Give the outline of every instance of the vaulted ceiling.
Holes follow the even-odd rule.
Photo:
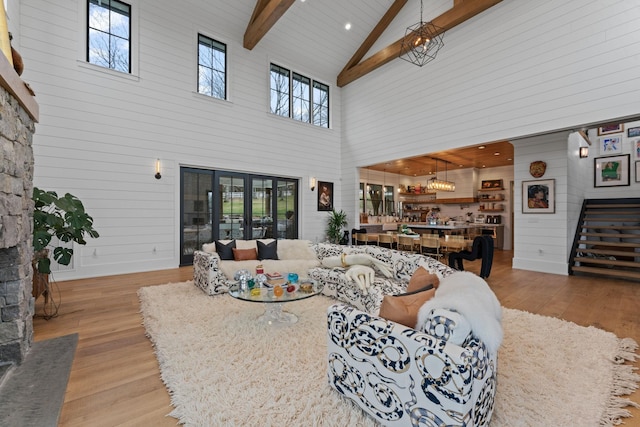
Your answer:
[[[337,76],[337,85],[342,87],[399,57],[403,39],[412,37],[398,31],[391,34],[385,30],[389,28],[404,28],[417,22],[421,19],[417,8],[413,9],[416,13],[400,14],[409,0],[369,0],[365,1],[319,0],[257,0],[245,31],[243,42],[244,47],[251,50],[272,31],[277,33],[278,26],[285,27],[289,34],[310,34],[315,43],[307,47],[312,50],[326,38],[336,40],[335,31],[340,31],[344,38],[350,38],[348,43],[333,44],[333,47],[352,46],[360,40],[358,45]],[[433,6],[430,12],[424,15],[424,21],[430,21],[443,31],[447,31],[488,9],[503,0],[453,0],[453,2],[427,1],[427,7]],[[344,53],[337,50],[337,58],[342,61]],[[348,22],[352,25],[350,31],[343,28]],[[394,42],[384,42],[391,36]],[[411,1],[413,6],[417,6],[418,1]],[[327,15],[337,18],[326,19]],[[331,20],[334,25],[326,25]]]
[[[400,50],[407,28],[420,21],[420,0],[235,0],[242,3],[243,10],[247,11],[251,2],[253,8],[244,32],[243,45],[246,49],[253,50],[263,47],[276,52],[277,56],[289,56],[321,76],[328,75],[335,76],[334,84],[343,87],[392,61],[399,60]],[[426,175],[445,168],[445,164],[448,169],[493,167],[513,164],[513,146],[507,142],[486,143],[484,148],[472,147],[441,152],[418,157],[394,160],[368,166],[370,169],[411,176]],[[431,21],[446,32],[450,30],[497,4],[502,0],[424,0],[423,21]],[[446,37],[445,33],[445,47],[439,55],[446,55]],[[347,23],[351,23],[351,30],[344,29]]]

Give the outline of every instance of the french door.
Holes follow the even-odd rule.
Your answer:
[[[298,180],[269,176],[262,176],[236,172],[207,170],[181,167],[181,265],[193,264],[193,251],[201,248],[203,243],[209,243],[219,239],[297,238],[298,234],[297,204]]]

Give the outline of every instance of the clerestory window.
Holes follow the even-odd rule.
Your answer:
[[[273,114],[312,124],[321,127],[329,128],[329,86],[275,64],[270,65],[270,109]]]

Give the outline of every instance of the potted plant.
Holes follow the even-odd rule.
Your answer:
[[[93,227],[93,218],[87,214],[81,201],[76,197],[68,193],[59,198],[57,193],[52,191],[44,191],[34,186],[33,193],[34,208],[33,221],[34,277],[34,285],[36,273],[47,275],[51,273],[50,265],[51,261],[48,248],[54,236],[60,242],[74,242],[82,245],[86,244],[85,235],[94,238],[100,237],[98,233]],[[69,265],[73,255],[73,248],[57,246],[52,251],[53,259],[60,264]]]
[[[330,212],[327,227],[327,237],[330,243],[341,244],[343,239],[344,235],[342,228],[348,224],[347,219],[347,215],[343,210],[337,211],[334,209]]]

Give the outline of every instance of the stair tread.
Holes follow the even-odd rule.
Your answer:
[[[632,242],[612,242],[597,240],[581,239],[577,242],[580,244],[585,244],[599,246],[622,247],[632,248],[636,248],[640,247],[640,242],[636,243]]]
[[[596,264],[609,265],[622,266],[626,267],[637,268],[640,273],[640,262],[620,260],[613,260],[606,258],[594,258],[582,256],[578,256],[574,258],[574,261],[584,263]]]
[[[580,232],[581,237],[582,236],[595,237],[607,237],[625,239],[630,239],[634,238],[636,239],[640,239],[640,234],[615,233],[609,233],[591,232],[587,231],[589,232]]]
[[[631,252],[627,251],[619,251],[608,249],[594,249],[578,248],[577,252],[585,254],[586,253],[590,253],[598,255],[603,255],[631,257],[640,256],[640,253]]]

